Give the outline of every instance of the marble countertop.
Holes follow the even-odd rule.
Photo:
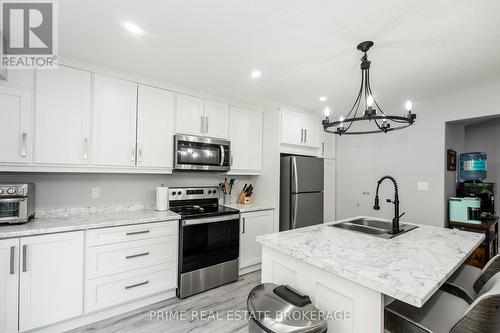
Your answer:
[[[416,229],[391,239],[383,239],[329,226],[342,221],[276,233],[258,236],[257,241],[266,246],[322,269],[389,296],[415,306],[420,307],[429,299],[484,239],[484,235],[457,230],[421,225]]]
[[[52,214],[40,214],[41,216],[25,224],[7,225],[0,225],[0,239],[30,236],[42,234],[65,232],[126,225],[178,220],[180,216],[170,211],[165,211],[161,212],[150,209],[145,209],[141,210],[104,211],[78,215],[67,214],[58,209],[60,216]]]
[[[224,204],[223,206],[229,207],[232,208],[237,209],[242,213],[252,212],[259,211],[269,210],[273,210],[274,208],[268,205],[266,205],[255,203],[245,204],[234,203],[230,204]]]

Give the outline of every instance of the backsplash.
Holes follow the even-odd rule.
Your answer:
[[[178,173],[167,175],[128,174],[86,174],[64,173],[0,173],[0,182],[34,182],[36,187],[35,209],[40,212],[45,209],[87,208],[96,209],[118,206],[151,205],[155,202],[155,188],[163,184],[170,187],[179,186],[215,186],[226,178],[235,178],[236,180],[232,195],[232,201],[236,200],[237,195],[245,183],[255,183],[258,178],[257,176],[228,176],[223,174],[207,173]],[[100,194],[98,198],[92,198],[92,188],[99,188]],[[254,195],[258,198],[258,187]]]

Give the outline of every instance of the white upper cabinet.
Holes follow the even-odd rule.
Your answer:
[[[229,108],[228,104],[214,102],[210,101],[205,102],[204,134],[205,136],[224,139],[228,139],[229,131]]]
[[[177,94],[176,126],[176,132],[179,134],[195,135],[200,136],[204,134],[205,128],[204,103],[204,99],[192,96],[181,94]]]
[[[10,239],[0,240],[0,333],[12,333],[18,331],[18,293],[19,271],[19,239]]]
[[[281,113],[281,142],[286,144],[299,145],[303,144],[304,134],[302,124],[302,114],[298,112],[291,111],[283,109]]]
[[[173,136],[175,132],[175,94],[171,92],[164,90],[147,86],[139,85],[138,92],[137,156],[137,166],[154,168],[171,169],[173,162]]]
[[[325,159],[335,159],[336,157],[336,134],[328,133],[324,131],[322,126],[321,125],[319,130],[321,133],[320,138],[321,136],[321,144],[319,157],[321,157]]]
[[[93,130],[92,147],[92,156],[93,164],[99,166],[112,166],[116,167],[135,166],[136,160],[136,118],[137,96],[137,84],[129,81],[118,79],[97,74],[94,74],[94,88],[93,119],[92,126]]]
[[[0,122],[1,126],[0,137],[0,163],[11,163],[16,164],[32,162],[32,107],[31,94],[28,90],[8,87],[0,86]]]
[[[318,128],[318,124],[320,124],[320,120],[314,117],[305,115],[302,118],[302,124],[304,135],[303,144],[310,147],[317,148],[320,146],[320,132]]]
[[[261,112],[249,110],[233,106],[230,106],[230,122],[229,127],[230,133],[229,137],[231,144],[232,164],[230,174],[260,174],[262,169],[262,134],[263,115]]]
[[[36,73],[35,142],[35,163],[45,163],[65,165],[89,165],[90,155],[91,85],[91,72],[60,66],[56,70],[41,70]]]
[[[22,238],[20,242],[21,247],[19,313],[19,331],[26,331],[83,314],[83,278],[84,256],[83,231],[79,231]]]

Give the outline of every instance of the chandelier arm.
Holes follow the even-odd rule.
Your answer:
[[[359,101],[362,94],[362,91],[364,83],[364,77],[362,74],[362,78],[359,92],[357,97],[348,114],[347,114],[345,118],[349,118],[349,117],[354,109],[354,106],[355,108],[356,104],[359,104]]]
[[[386,115],[375,99],[374,97],[373,100],[374,98],[374,102],[376,106],[383,115]],[[373,97],[373,94],[371,89],[371,85],[368,77],[368,89],[370,93],[371,96]],[[368,75],[369,77],[369,74]]]

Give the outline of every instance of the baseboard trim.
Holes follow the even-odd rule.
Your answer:
[[[242,268],[239,269],[239,276],[247,274],[252,272],[257,271],[261,269],[261,264],[259,263],[252,265]]]
[[[24,332],[43,333],[63,332],[81,327],[132,311],[175,297],[176,290],[174,289],[169,291],[139,299],[135,301],[127,303],[110,308],[86,314],[54,324],[40,328],[39,328]]]

